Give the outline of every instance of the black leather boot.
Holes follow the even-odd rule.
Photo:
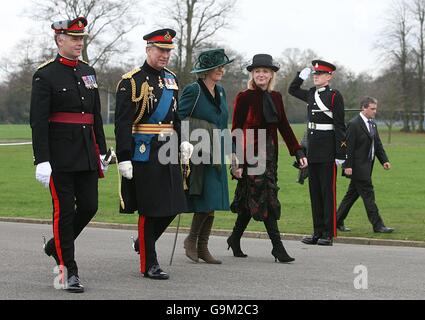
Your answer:
[[[295,259],[289,256],[284,247],[282,243],[281,238],[280,232],[278,228],[277,222],[278,221],[273,218],[269,217],[268,219],[264,221],[264,223],[266,227],[267,232],[271,240],[273,247],[271,254],[275,257],[275,262],[288,263],[294,261],[295,261]]]
[[[241,213],[243,214],[238,214],[238,216],[234,226],[233,231],[229,238],[227,239],[228,249],[228,251],[231,247],[233,252],[234,257],[244,258],[248,257],[241,249],[240,244],[240,240],[251,218],[250,214]]]

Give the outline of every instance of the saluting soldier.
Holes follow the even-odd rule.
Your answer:
[[[143,66],[124,75],[117,87],[115,125],[116,145],[119,170],[122,176],[121,187],[121,212],[133,212],[137,210],[139,214],[138,229],[138,239],[135,250],[140,252],[140,271],[147,278],[163,280],[169,279],[169,275],[160,268],[155,248],[156,242],[177,214],[187,211],[181,168],[179,163],[165,163],[159,159],[159,150],[168,140],[163,137],[171,139],[176,131],[179,136],[180,124],[177,114],[178,85],[176,75],[166,68],[174,45],[172,41],[177,33],[171,29],[161,29],[148,34],[142,38],[147,41],[147,58]]]
[[[30,119],[37,180],[50,189],[53,206],[53,237],[44,246],[45,253],[55,259],[63,278],[62,288],[72,292],[83,292],[84,288],[80,282],[77,266],[74,255],[74,241],[98,210],[98,178],[103,176],[107,163],[103,161],[107,152],[101,114],[101,108],[95,70],[79,58],[84,46],[85,28],[87,21],[83,16],[72,20],[61,21],[52,24],[58,49],[58,56],[40,66],[33,76],[30,115]]]
[[[308,164],[309,186],[314,228],[314,235],[303,238],[302,242],[311,245],[317,245],[331,246],[336,235],[336,166],[343,164],[346,158],[346,144],[345,140],[346,130],[344,119],[344,103],[342,95],[336,90],[330,88],[329,84],[336,69],[334,65],[321,59],[312,61],[314,87],[308,90],[301,89],[303,82],[308,79],[311,72],[310,68],[303,69],[295,78],[289,87],[289,93],[297,98],[307,102],[308,116],[308,149],[307,154]]]

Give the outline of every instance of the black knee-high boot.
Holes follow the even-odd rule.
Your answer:
[[[251,215],[246,213],[240,213],[242,214],[238,214],[238,216],[234,226],[233,231],[229,238],[227,239],[228,247],[228,251],[231,247],[233,252],[234,257],[246,258],[248,256],[243,252],[242,251],[240,245],[240,240],[248,224],[251,219]]]
[[[268,219],[264,221],[264,224],[266,228],[268,234],[271,240],[273,247],[272,254],[275,258],[275,262],[280,261],[278,262],[286,263],[294,261],[295,259],[289,256],[285,249],[285,248],[282,243],[281,238],[280,232],[278,228],[277,220],[271,217],[268,218]]]

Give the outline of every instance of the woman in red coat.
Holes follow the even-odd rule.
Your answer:
[[[254,55],[252,64],[246,68],[250,73],[250,79],[248,83],[248,89],[238,94],[234,108],[232,132],[237,136],[237,132],[242,133],[243,139],[236,139],[236,154],[238,159],[243,158],[243,163],[232,166],[232,174],[238,181],[234,199],[231,205],[231,211],[238,214],[232,234],[227,240],[228,246],[232,248],[235,257],[247,257],[240,248],[240,239],[251,218],[257,221],[263,221],[273,246],[272,255],[281,262],[286,263],[296,260],[288,255],[282,243],[280,233],[277,222],[281,215],[281,207],[278,199],[277,172],[278,150],[278,130],[283,138],[291,155],[296,157],[301,168],[306,168],[307,160],[290,126],[285,113],[281,94],[273,90],[276,74],[279,68],[273,61],[272,56],[265,54]]]

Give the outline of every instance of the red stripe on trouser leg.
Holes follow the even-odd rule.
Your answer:
[[[336,176],[337,178],[336,171],[336,164],[334,164],[333,171],[333,180],[332,178],[333,184],[333,223],[334,233],[334,237],[337,237],[337,233],[336,220],[337,220],[336,213]]]
[[[139,248],[140,256],[140,267],[141,273],[145,273],[146,271],[146,258],[145,237],[145,229],[144,231],[145,223],[145,217],[141,215],[139,216],[138,227]]]
[[[53,226],[54,240],[56,251],[58,258],[60,267],[61,275],[63,275],[63,270],[64,262],[61,248],[60,235],[59,229],[60,215],[60,206],[59,199],[57,195],[57,193],[53,180],[52,176],[50,179],[50,186],[53,202],[54,211],[53,220]]]

